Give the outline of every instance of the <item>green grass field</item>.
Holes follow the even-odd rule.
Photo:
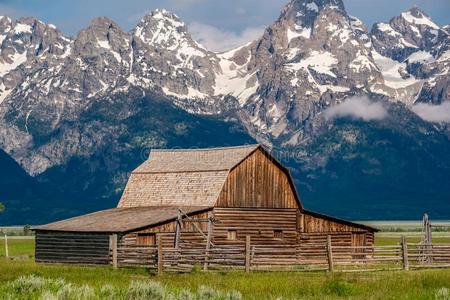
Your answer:
[[[108,266],[101,267],[89,267],[58,265],[38,265],[33,262],[34,240],[16,237],[9,239],[10,260],[4,259],[4,241],[0,238],[0,299],[62,299],[233,299],[450,299],[450,269],[443,270],[401,271],[387,271],[368,273],[335,273],[331,274],[323,272],[256,272],[249,274],[242,272],[195,272],[188,274],[169,273],[159,276],[142,269],[119,269],[115,270]],[[136,281],[141,282],[158,282],[165,293],[162,297],[155,296],[139,298],[142,293],[128,294],[130,290],[137,290],[131,286],[136,285]],[[51,293],[43,293],[43,288],[34,289],[31,287],[41,284],[42,277],[53,281],[63,279],[66,285],[64,290],[72,292],[71,296],[57,294],[54,282],[45,284]],[[378,245],[397,244],[399,240],[399,235],[384,233],[380,233],[376,240]],[[450,243],[450,236],[442,236],[434,240],[440,243]],[[413,235],[407,238],[412,242],[418,242],[420,238]],[[242,298],[237,294],[225,294],[232,290],[240,291]],[[20,276],[37,275],[38,276],[25,279],[17,280]],[[104,293],[109,290],[114,287],[114,296]],[[203,286],[212,287],[216,292],[215,297],[211,291]],[[182,294],[185,289],[191,290],[191,294]],[[146,289],[141,286],[139,291]]]

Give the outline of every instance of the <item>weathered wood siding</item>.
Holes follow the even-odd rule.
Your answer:
[[[36,231],[36,241],[35,258],[36,262],[45,263],[66,263],[89,264],[108,264],[110,255],[109,244],[109,235],[105,234],[72,233],[58,232],[42,232]]]
[[[341,222],[336,221],[306,213],[298,212],[298,227],[300,232],[302,232],[302,237],[300,240],[300,244],[308,243],[312,241],[315,242],[319,241],[325,243],[327,235],[332,235],[332,243],[335,242],[340,245],[345,246],[372,246],[374,242],[374,234],[366,229],[361,227],[354,226]]]
[[[119,241],[119,246],[132,246],[137,244],[137,238],[138,234],[147,233],[154,233],[160,235],[163,240],[163,247],[167,248],[171,248],[174,246],[176,227],[176,221],[172,221],[155,227],[149,227],[149,228],[127,234],[121,237]],[[206,247],[206,240],[196,228],[193,222],[186,221],[182,222],[180,241],[180,247]],[[204,219],[208,218],[208,212],[204,212],[191,216],[192,220],[200,219]],[[207,231],[207,222],[196,222],[196,224],[206,236]]]
[[[214,208],[214,217],[219,220],[214,226],[213,242],[217,245],[229,245],[244,244],[246,236],[251,236],[251,245],[295,245],[297,241],[297,209],[250,209]],[[236,231],[236,240],[228,240],[228,232],[231,230]],[[282,231],[282,238],[276,238],[275,236],[275,231]]]
[[[264,208],[297,208],[298,206],[291,186],[287,175],[272,161],[261,151],[257,150],[235,168],[231,170],[226,180],[215,207],[241,207]]]
[[[368,231],[362,228],[354,226],[349,225],[343,222],[334,221],[323,217],[311,215],[313,214],[303,213],[299,213],[299,227],[300,231],[308,233],[319,232],[363,232]]]

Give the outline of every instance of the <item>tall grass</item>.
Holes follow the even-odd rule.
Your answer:
[[[6,286],[0,289],[0,295],[3,295],[2,299],[15,299],[20,300],[24,299],[61,300],[95,300],[99,299],[124,300],[128,299],[131,300],[241,300],[242,296],[239,292],[235,291],[222,292],[211,287],[202,286],[195,292],[185,289],[176,289],[152,280],[142,281],[132,281],[127,288],[114,287],[108,283],[100,288],[96,289],[87,284],[81,285],[77,285],[69,283],[62,279],[54,279],[44,278],[33,275],[28,276],[21,276],[15,280],[6,284]]]
[[[14,247],[10,254],[19,254],[30,258],[17,260],[6,260],[0,256],[0,299],[54,300],[61,299],[136,299],[150,295],[156,299],[162,295],[164,300],[173,299],[193,300],[198,299],[253,299],[257,300],[274,299],[425,299],[450,300],[450,270],[391,271],[368,273],[337,273],[331,274],[323,272],[256,272],[248,274],[236,271],[226,272],[202,272],[198,270],[189,274],[165,273],[159,277],[144,269],[114,269],[109,266],[99,266],[93,267],[69,265],[55,265],[35,264],[32,258],[34,246],[34,240],[25,240],[18,243],[13,243]],[[398,239],[378,239],[377,243],[396,244]]]

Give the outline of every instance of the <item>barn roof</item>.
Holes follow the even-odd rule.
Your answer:
[[[84,232],[88,232],[93,233],[97,232],[120,233],[141,229],[174,220],[178,217],[179,212],[179,208],[185,213],[190,214],[208,210],[210,207],[203,207],[186,206],[182,207],[147,207],[125,208],[115,208],[96,212],[40,226],[34,227],[33,230],[44,231]]]
[[[225,182],[230,170],[262,146],[258,145],[247,145],[235,147],[199,149],[151,150],[149,159],[136,169],[132,173],[119,203],[118,207],[169,206],[214,206]]]
[[[149,159],[132,172],[136,174],[186,172],[219,171],[226,171],[231,169],[244,159],[259,147],[259,145],[247,145],[243,146],[229,147],[220,148],[190,149],[161,149],[151,150]]]

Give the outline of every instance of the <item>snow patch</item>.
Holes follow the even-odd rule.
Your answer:
[[[231,95],[238,99],[240,105],[244,105],[247,100],[254,94],[255,94],[259,86],[256,76],[256,72],[249,74],[246,69],[247,63],[242,66],[238,66],[232,61],[225,58],[230,56],[228,52],[223,55],[219,55],[220,60],[219,63],[221,70],[216,74],[214,90],[214,95]]]
[[[27,24],[17,23],[15,27],[14,28],[14,33],[18,34],[25,33],[32,33],[32,28],[31,26]]]
[[[0,85],[0,104],[5,100],[7,96],[11,93],[12,89],[6,90],[6,88],[2,82]]]
[[[376,64],[379,68],[384,78],[386,86],[396,89],[403,88],[407,87],[421,81],[415,79],[411,74],[410,77],[406,79],[402,78],[400,71],[401,72],[406,70],[406,63],[401,63],[390,58],[382,56],[382,55],[373,50],[372,55]]]
[[[401,34],[393,29],[389,24],[383,23],[382,23],[375,24],[379,30],[384,32],[388,34],[388,35],[395,36],[401,36]]]
[[[289,43],[294,39],[299,37],[308,38],[306,39],[310,38],[311,34],[311,28],[304,28],[297,25],[296,24],[296,29],[295,31],[290,28],[287,29],[287,31],[288,43]]]
[[[315,2],[310,2],[312,3],[308,3],[306,6],[307,9],[310,10],[317,12],[319,12],[319,8]]]
[[[306,69],[310,68],[314,70],[318,73],[325,74],[333,77],[337,77],[331,70],[338,62],[338,61],[331,52],[324,52],[312,51],[306,58],[299,62],[295,63],[288,64],[287,67],[292,70],[297,71],[301,69]]]
[[[97,40],[98,45],[103,48],[107,49],[111,49],[110,44],[108,40]]]
[[[3,76],[12,70],[16,68],[26,61],[27,59],[27,54],[25,50],[23,53],[16,53],[10,57],[13,62],[10,64],[6,63],[0,64],[0,76]]]
[[[417,51],[410,55],[406,60],[409,63],[427,63],[434,62],[434,58],[431,53],[424,51]]]
[[[191,99],[198,98],[202,99],[207,97],[208,95],[205,94],[191,87],[186,88],[188,89],[188,90],[187,94],[178,94],[171,91],[170,90],[169,88],[165,87],[162,88],[162,89],[164,93],[168,96],[172,96],[179,99]]]
[[[423,15],[422,16],[421,18],[418,18],[412,15],[410,11],[406,12],[403,12],[401,15],[407,22],[412,24],[419,25],[425,25],[437,30],[441,29],[440,28],[437,24],[435,24],[432,20],[428,18]]]

